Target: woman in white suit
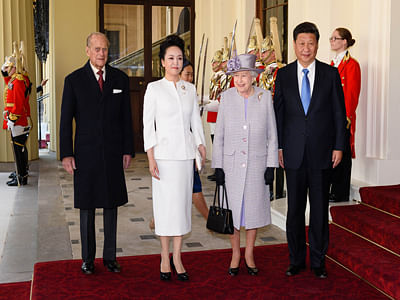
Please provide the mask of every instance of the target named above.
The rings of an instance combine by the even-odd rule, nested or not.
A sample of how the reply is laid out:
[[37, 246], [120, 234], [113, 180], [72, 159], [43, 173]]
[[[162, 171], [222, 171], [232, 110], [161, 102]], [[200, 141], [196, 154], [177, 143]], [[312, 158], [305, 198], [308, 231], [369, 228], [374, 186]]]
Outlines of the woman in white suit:
[[240, 262], [240, 228], [245, 226], [246, 232], [245, 264], [249, 274], [254, 275], [258, 274], [253, 253], [257, 229], [271, 223], [269, 187], [273, 180], [273, 168], [278, 167], [278, 150], [277, 133], [274, 110], [270, 91], [266, 91], [260, 88], [252, 86], [253, 79], [263, 70], [255, 68], [256, 56], [251, 54], [243, 54], [229, 60], [227, 75], [232, 74], [235, 86], [222, 94], [217, 118], [213, 149], [212, 167], [216, 169], [216, 180], [218, 185], [226, 184], [229, 206], [232, 211], [234, 228], [234, 233], [231, 237], [232, 257], [228, 273], [232, 276], [238, 275]]
[[[160, 46], [160, 51], [159, 55], [162, 65], [165, 69], [165, 77], [148, 85], [144, 99], [143, 123], [144, 127], [144, 148], [147, 153], [152, 181], [153, 212], [155, 220], [155, 233], [160, 236], [161, 246], [161, 255], [160, 276], [161, 280], [170, 280], [172, 268], [178, 275], [178, 280], [185, 281], [189, 279], [181, 260], [182, 236], [191, 231], [191, 203], [193, 183], [193, 162], [197, 149], [200, 153], [204, 162], [206, 154], [204, 135], [197, 102], [196, 91], [194, 85], [180, 79], [179, 75], [182, 69], [184, 53], [184, 41], [176, 35], [170, 35]], [[173, 254], [169, 260], [169, 243], [171, 235], [173, 239]]]

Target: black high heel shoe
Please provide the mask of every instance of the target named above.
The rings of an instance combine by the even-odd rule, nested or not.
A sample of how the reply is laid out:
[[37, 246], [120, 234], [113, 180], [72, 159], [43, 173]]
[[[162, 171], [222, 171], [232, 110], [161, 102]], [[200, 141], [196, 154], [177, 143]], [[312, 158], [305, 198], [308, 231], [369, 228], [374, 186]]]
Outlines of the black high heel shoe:
[[239, 269], [239, 267], [235, 268], [231, 268], [231, 266], [228, 270], [228, 274], [232, 276], [232, 277], [238, 275], [240, 267]]
[[[160, 269], [160, 279], [163, 281], [169, 281], [171, 278], [171, 272], [162, 272]], [[161, 266], [160, 267], [161, 269]]]
[[177, 273], [178, 280], [183, 281], [188, 281], [189, 279], [189, 274], [188, 276], [187, 272], [182, 273], [178, 273], [176, 269], [173, 261], [173, 257], [171, 255], [170, 261], [171, 269], [173, 270], [176, 275]]
[[258, 270], [255, 266], [254, 268], [248, 266], [246, 261], [245, 263], [246, 267], [249, 274], [253, 276], [258, 274]]

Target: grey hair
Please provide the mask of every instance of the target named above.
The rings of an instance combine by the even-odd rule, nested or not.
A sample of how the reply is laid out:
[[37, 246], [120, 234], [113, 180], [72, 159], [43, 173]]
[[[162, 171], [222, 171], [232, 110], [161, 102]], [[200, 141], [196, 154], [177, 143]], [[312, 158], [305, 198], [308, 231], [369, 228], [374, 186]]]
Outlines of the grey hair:
[[100, 36], [104, 38], [105, 38], [105, 39], [107, 43], [107, 46], [109, 49], [110, 43], [107, 37], [104, 33], [98, 32], [92, 32], [92, 34], [91, 32], [87, 38], [86, 43], [87, 48], [88, 47], [90, 47], [90, 43], [93, 36]]
[[254, 71], [250, 71], [250, 74], [253, 78], [257, 78], [258, 77], [258, 73]]

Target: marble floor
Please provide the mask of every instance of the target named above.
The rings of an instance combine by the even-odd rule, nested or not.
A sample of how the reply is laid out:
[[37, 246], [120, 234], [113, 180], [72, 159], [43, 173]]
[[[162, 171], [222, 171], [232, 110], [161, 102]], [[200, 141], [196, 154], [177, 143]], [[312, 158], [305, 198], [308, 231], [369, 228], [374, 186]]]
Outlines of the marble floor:
[[[0, 237], [0, 282], [9, 282], [31, 280], [33, 269], [35, 262], [68, 259], [80, 259], [79, 210], [73, 208], [73, 189], [72, 176], [65, 172], [53, 153], [43, 150], [40, 153], [40, 159], [31, 163], [29, 185], [20, 188], [8, 187], [4, 184], [13, 164], [0, 164]], [[150, 254], [157, 254], [160, 250], [160, 244], [158, 238], [149, 227], [149, 222], [152, 217], [151, 178], [149, 174], [147, 160], [145, 154], [139, 154], [133, 160], [130, 168], [126, 170], [126, 178], [129, 200], [127, 204], [119, 208], [118, 217], [118, 225], [117, 256], [124, 256]], [[193, 251], [230, 248], [229, 236], [214, 233], [206, 229], [206, 221], [193, 206], [192, 211], [192, 232], [184, 237], [182, 251]], [[276, 225], [270, 225], [258, 230], [256, 245], [266, 245], [286, 242], [285, 232]], [[208, 206], [212, 203], [215, 183], [209, 181], [205, 178], [211, 173], [210, 162], [207, 162], [205, 170], [201, 175], [203, 186], [203, 192]], [[98, 208], [96, 212], [97, 252], [97, 258], [102, 256], [103, 233], [102, 222], [102, 210]], [[241, 242], [244, 246], [245, 239], [242, 231]]]

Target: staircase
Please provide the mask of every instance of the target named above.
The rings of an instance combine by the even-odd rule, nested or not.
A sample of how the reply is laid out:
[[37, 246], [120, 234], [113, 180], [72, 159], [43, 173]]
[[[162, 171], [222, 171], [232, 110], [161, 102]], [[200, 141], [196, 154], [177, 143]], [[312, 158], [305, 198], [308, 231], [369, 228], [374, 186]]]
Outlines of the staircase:
[[328, 256], [349, 270], [372, 286], [378, 289], [393, 299], [400, 299], [400, 185], [391, 186], [365, 187], [360, 189], [361, 204], [349, 206], [335, 206], [330, 208], [332, 219], [330, 230], [330, 242]]

